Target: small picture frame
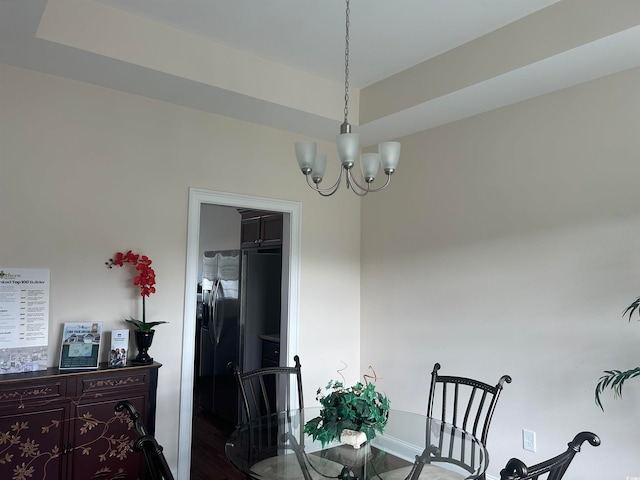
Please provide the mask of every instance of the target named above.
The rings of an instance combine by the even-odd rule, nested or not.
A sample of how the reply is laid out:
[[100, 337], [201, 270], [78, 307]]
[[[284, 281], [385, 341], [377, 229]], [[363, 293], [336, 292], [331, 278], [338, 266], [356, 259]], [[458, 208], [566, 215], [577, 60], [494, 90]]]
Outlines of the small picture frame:
[[122, 329], [120, 330], [112, 330], [111, 335], [111, 349], [109, 355], [109, 368], [118, 368], [126, 366], [127, 362], [129, 346], [129, 329]]
[[86, 323], [64, 323], [61, 346], [60, 362], [59, 367], [61, 370], [70, 369], [97, 369], [99, 365], [102, 330], [102, 322], [88, 322]]

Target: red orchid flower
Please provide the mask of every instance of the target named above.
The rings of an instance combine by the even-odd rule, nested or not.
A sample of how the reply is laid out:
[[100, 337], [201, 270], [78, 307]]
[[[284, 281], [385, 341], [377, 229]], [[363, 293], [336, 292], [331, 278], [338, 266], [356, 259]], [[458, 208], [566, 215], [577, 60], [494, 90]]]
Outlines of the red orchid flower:
[[156, 282], [155, 272], [151, 266], [152, 262], [146, 255], [138, 255], [129, 250], [125, 253], [121, 252], [117, 252], [111, 260], [105, 264], [111, 269], [114, 265], [121, 267], [126, 263], [135, 267], [137, 274], [133, 279], [133, 285], [139, 287], [143, 302], [142, 317], [142, 321], [131, 318], [125, 321], [135, 325], [139, 330], [150, 330], [156, 325], [167, 322], [162, 321], [146, 323], [145, 318], [145, 298], [156, 292], [155, 286]]

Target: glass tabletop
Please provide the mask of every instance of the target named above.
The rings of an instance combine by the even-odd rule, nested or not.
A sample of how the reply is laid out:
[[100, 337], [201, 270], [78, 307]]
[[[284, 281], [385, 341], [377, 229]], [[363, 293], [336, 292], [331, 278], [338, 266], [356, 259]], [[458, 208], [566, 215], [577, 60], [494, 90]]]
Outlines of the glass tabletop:
[[296, 479], [315, 480], [327, 478], [397, 480], [460, 479], [476, 479], [486, 471], [488, 464], [488, 453], [480, 441], [472, 435], [449, 424], [418, 414], [391, 409], [385, 431], [358, 448], [336, 442], [324, 445], [303, 432], [305, 422], [319, 415], [319, 406], [262, 417], [237, 428], [228, 439], [225, 448], [227, 456], [234, 466], [244, 473], [258, 480]]

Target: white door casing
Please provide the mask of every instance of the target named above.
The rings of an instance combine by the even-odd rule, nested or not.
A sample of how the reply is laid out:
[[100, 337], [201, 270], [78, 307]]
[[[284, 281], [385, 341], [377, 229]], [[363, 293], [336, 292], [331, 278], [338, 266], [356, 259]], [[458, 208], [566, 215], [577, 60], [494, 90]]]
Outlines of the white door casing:
[[301, 219], [302, 203], [190, 188], [189, 191], [185, 294], [183, 333], [181, 381], [177, 480], [186, 480], [190, 479], [193, 399], [194, 365], [195, 351], [196, 315], [198, 263], [200, 216], [201, 204], [209, 204], [289, 213], [290, 229], [283, 228], [283, 253], [289, 252], [288, 258], [283, 260], [283, 285], [286, 281], [286, 273], [288, 273], [287, 331], [284, 358], [291, 363], [290, 355], [298, 352], [299, 294]]

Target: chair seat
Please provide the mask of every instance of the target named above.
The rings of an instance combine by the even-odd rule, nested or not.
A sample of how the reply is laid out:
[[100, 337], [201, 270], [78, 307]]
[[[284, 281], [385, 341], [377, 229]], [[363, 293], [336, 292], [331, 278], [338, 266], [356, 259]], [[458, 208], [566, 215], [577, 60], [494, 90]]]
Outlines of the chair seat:
[[[434, 465], [428, 464], [423, 466], [419, 479], [428, 480], [463, 480], [467, 477], [453, 471]], [[402, 480], [407, 479], [411, 472], [412, 466], [407, 466], [379, 474], [379, 477], [383, 480]]]
[[[296, 455], [292, 453], [269, 458], [256, 463], [251, 468], [251, 474], [257, 478], [264, 478], [265, 480], [294, 479], [298, 480], [304, 478], [302, 473], [300, 464], [297, 459]], [[307, 466], [311, 478], [315, 480], [325, 480], [327, 476], [335, 478], [341, 473], [344, 465], [313, 455], [309, 455], [308, 460], [312, 464]]]

